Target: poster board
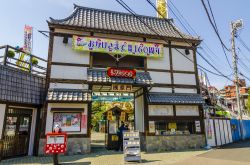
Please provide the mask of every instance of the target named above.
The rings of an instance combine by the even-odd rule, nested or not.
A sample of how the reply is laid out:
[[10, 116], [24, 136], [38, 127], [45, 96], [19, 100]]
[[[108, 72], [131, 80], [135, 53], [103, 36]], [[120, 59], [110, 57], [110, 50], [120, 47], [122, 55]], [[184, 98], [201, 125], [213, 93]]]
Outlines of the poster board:
[[124, 157], [124, 161], [128, 162], [131, 161], [137, 161], [141, 162], [141, 155], [140, 142], [140, 138], [139, 131], [137, 130], [133, 131], [127, 131], [123, 133], [123, 147]]

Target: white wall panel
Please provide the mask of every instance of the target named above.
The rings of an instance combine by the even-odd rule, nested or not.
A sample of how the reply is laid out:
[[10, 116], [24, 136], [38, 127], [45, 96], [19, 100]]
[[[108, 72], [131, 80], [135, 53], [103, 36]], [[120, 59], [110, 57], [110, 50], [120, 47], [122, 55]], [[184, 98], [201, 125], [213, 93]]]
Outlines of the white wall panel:
[[68, 39], [68, 43], [66, 44], [63, 43], [63, 37], [56, 37], [58, 36], [54, 37], [53, 53], [52, 58], [52, 62], [72, 63], [81, 64], [89, 64], [89, 55], [90, 53], [86, 51], [76, 51], [72, 49], [72, 38], [70, 38]]
[[223, 120], [224, 129], [225, 137], [225, 143], [228, 144], [229, 142], [229, 138], [227, 124], [227, 120]]
[[6, 104], [0, 104], [0, 138], [1, 140], [3, 128], [4, 122], [5, 112], [6, 108]]
[[139, 37], [126, 36], [122, 35], [107, 34], [99, 33], [94, 33], [94, 36], [108, 38], [116, 39], [123, 40], [128, 40], [139, 41], [143, 41], [143, 38]]
[[173, 110], [173, 106], [171, 105], [149, 105], [148, 115], [151, 116], [172, 116], [174, 115]]
[[217, 119], [214, 120], [215, 124], [216, 136], [217, 142], [217, 146], [221, 146], [222, 142], [221, 141], [220, 129], [219, 124], [219, 120]]
[[149, 91], [152, 92], [159, 92], [172, 93], [172, 88], [156, 87], [154, 87]]
[[88, 84], [75, 84], [61, 83], [50, 83], [50, 87], [48, 88], [58, 89], [59, 88], [74, 89], [88, 89]]
[[232, 143], [233, 142], [232, 138], [231, 125], [230, 120], [227, 120], [227, 124], [229, 137], [229, 142]]
[[[172, 52], [173, 64], [173, 68], [174, 70], [189, 71], [194, 71], [194, 65], [192, 61], [193, 61], [193, 53], [190, 49], [190, 54], [188, 55], [185, 55], [185, 54], [185, 49], [177, 49], [184, 54], [185, 56], [185, 57], [175, 49], [173, 48], [172, 47]], [[191, 60], [188, 60], [189, 59]]]
[[180, 88], [175, 88], [175, 93], [196, 93], [197, 95], [197, 89], [192, 88], [194, 89]]
[[68, 66], [62, 66], [56, 65], [52, 65], [51, 68], [51, 78], [66, 79], [72, 79], [87, 80], [87, 68], [85, 67]]
[[208, 145], [211, 146], [216, 146], [215, 136], [215, 132], [214, 127], [213, 119], [206, 119], [204, 120], [205, 124], [205, 128], [206, 132], [205, 130]]
[[[59, 103], [49, 103], [48, 106], [47, 113], [46, 126], [45, 133], [51, 132], [53, 128], [53, 113], [51, 112], [51, 108], [84, 108], [84, 114], [87, 115], [88, 107], [88, 105], [86, 104], [75, 104]], [[86, 134], [87, 132], [87, 130], [81, 128], [81, 132], [66, 132], [69, 134]]]
[[149, 71], [151, 77], [154, 83], [159, 83], [170, 84], [171, 82], [171, 78], [170, 73], [164, 72], [159, 72]]
[[34, 147], [35, 137], [36, 131], [35, 133], [36, 128], [36, 124], [37, 114], [38, 116], [37, 111], [37, 110], [35, 107], [33, 110], [32, 116], [32, 120], [30, 134], [30, 139], [29, 144], [28, 155], [31, 156], [32, 156]]
[[184, 106], [176, 106], [176, 116], [199, 116], [199, 111], [198, 106], [182, 105]]
[[225, 139], [225, 133], [223, 127], [223, 121], [221, 120], [219, 120], [219, 130], [220, 128], [221, 142], [223, 146], [226, 142]]
[[164, 47], [163, 52], [164, 50], [164, 53], [163, 58], [147, 58], [147, 67], [151, 69], [161, 69], [170, 70], [169, 54], [169, 48]]
[[178, 73], [174, 73], [174, 84], [179, 84], [192, 85], [196, 85], [196, 79], [195, 74], [188, 74]]
[[143, 96], [141, 96], [135, 99], [135, 130], [139, 130], [140, 132], [144, 132], [144, 100]]

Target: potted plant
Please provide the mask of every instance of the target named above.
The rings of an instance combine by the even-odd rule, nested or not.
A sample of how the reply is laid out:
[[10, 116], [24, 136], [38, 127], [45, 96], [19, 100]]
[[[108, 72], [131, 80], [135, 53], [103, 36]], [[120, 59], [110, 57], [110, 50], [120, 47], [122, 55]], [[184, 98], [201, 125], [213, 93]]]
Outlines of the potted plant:
[[34, 57], [32, 57], [31, 61], [32, 65], [37, 65], [38, 63], [38, 59]]
[[16, 57], [15, 56], [15, 52], [11, 50], [8, 50], [7, 55], [7, 57], [12, 58]]

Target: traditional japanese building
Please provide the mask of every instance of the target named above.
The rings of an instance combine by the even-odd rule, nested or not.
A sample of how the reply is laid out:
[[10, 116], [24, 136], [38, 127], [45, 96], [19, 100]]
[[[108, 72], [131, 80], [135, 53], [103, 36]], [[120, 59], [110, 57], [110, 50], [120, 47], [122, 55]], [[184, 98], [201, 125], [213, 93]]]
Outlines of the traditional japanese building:
[[[142, 146], [147, 151], [172, 150], [176, 149], [199, 148], [205, 145], [203, 114], [203, 100], [200, 94], [196, 56], [196, 49], [201, 39], [183, 33], [175, 26], [173, 20], [140, 15], [136, 16], [126, 13], [83, 7], [75, 5], [72, 14], [63, 19], [55, 19], [51, 18], [48, 22], [50, 33], [47, 75], [47, 82], [48, 92], [44, 111], [41, 139], [40, 137], [39, 154], [43, 154], [43, 150], [45, 139], [45, 134], [52, 131], [53, 126], [57, 124], [61, 125], [63, 131], [68, 132], [68, 154], [91, 152], [91, 134], [93, 115], [93, 101], [109, 101], [112, 105], [103, 120], [109, 121], [109, 127], [105, 128], [107, 134], [112, 134], [111, 142], [116, 141], [115, 134], [121, 121], [128, 122], [130, 129], [140, 130]], [[121, 107], [118, 115], [111, 111], [113, 107], [117, 105]], [[120, 105], [128, 100], [132, 103], [132, 110], [128, 111], [128, 104]]]

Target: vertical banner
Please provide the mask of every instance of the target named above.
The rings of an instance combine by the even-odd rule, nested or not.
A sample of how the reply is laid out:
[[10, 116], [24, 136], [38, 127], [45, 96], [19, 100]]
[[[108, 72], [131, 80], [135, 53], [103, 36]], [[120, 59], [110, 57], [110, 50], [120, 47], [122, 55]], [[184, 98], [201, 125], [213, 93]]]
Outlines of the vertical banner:
[[24, 44], [23, 48], [25, 52], [31, 53], [32, 51], [32, 46], [33, 46], [32, 44], [33, 40], [32, 42], [33, 34], [33, 27], [29, 26], [30, 25], [25, 25], [24, 30]]

